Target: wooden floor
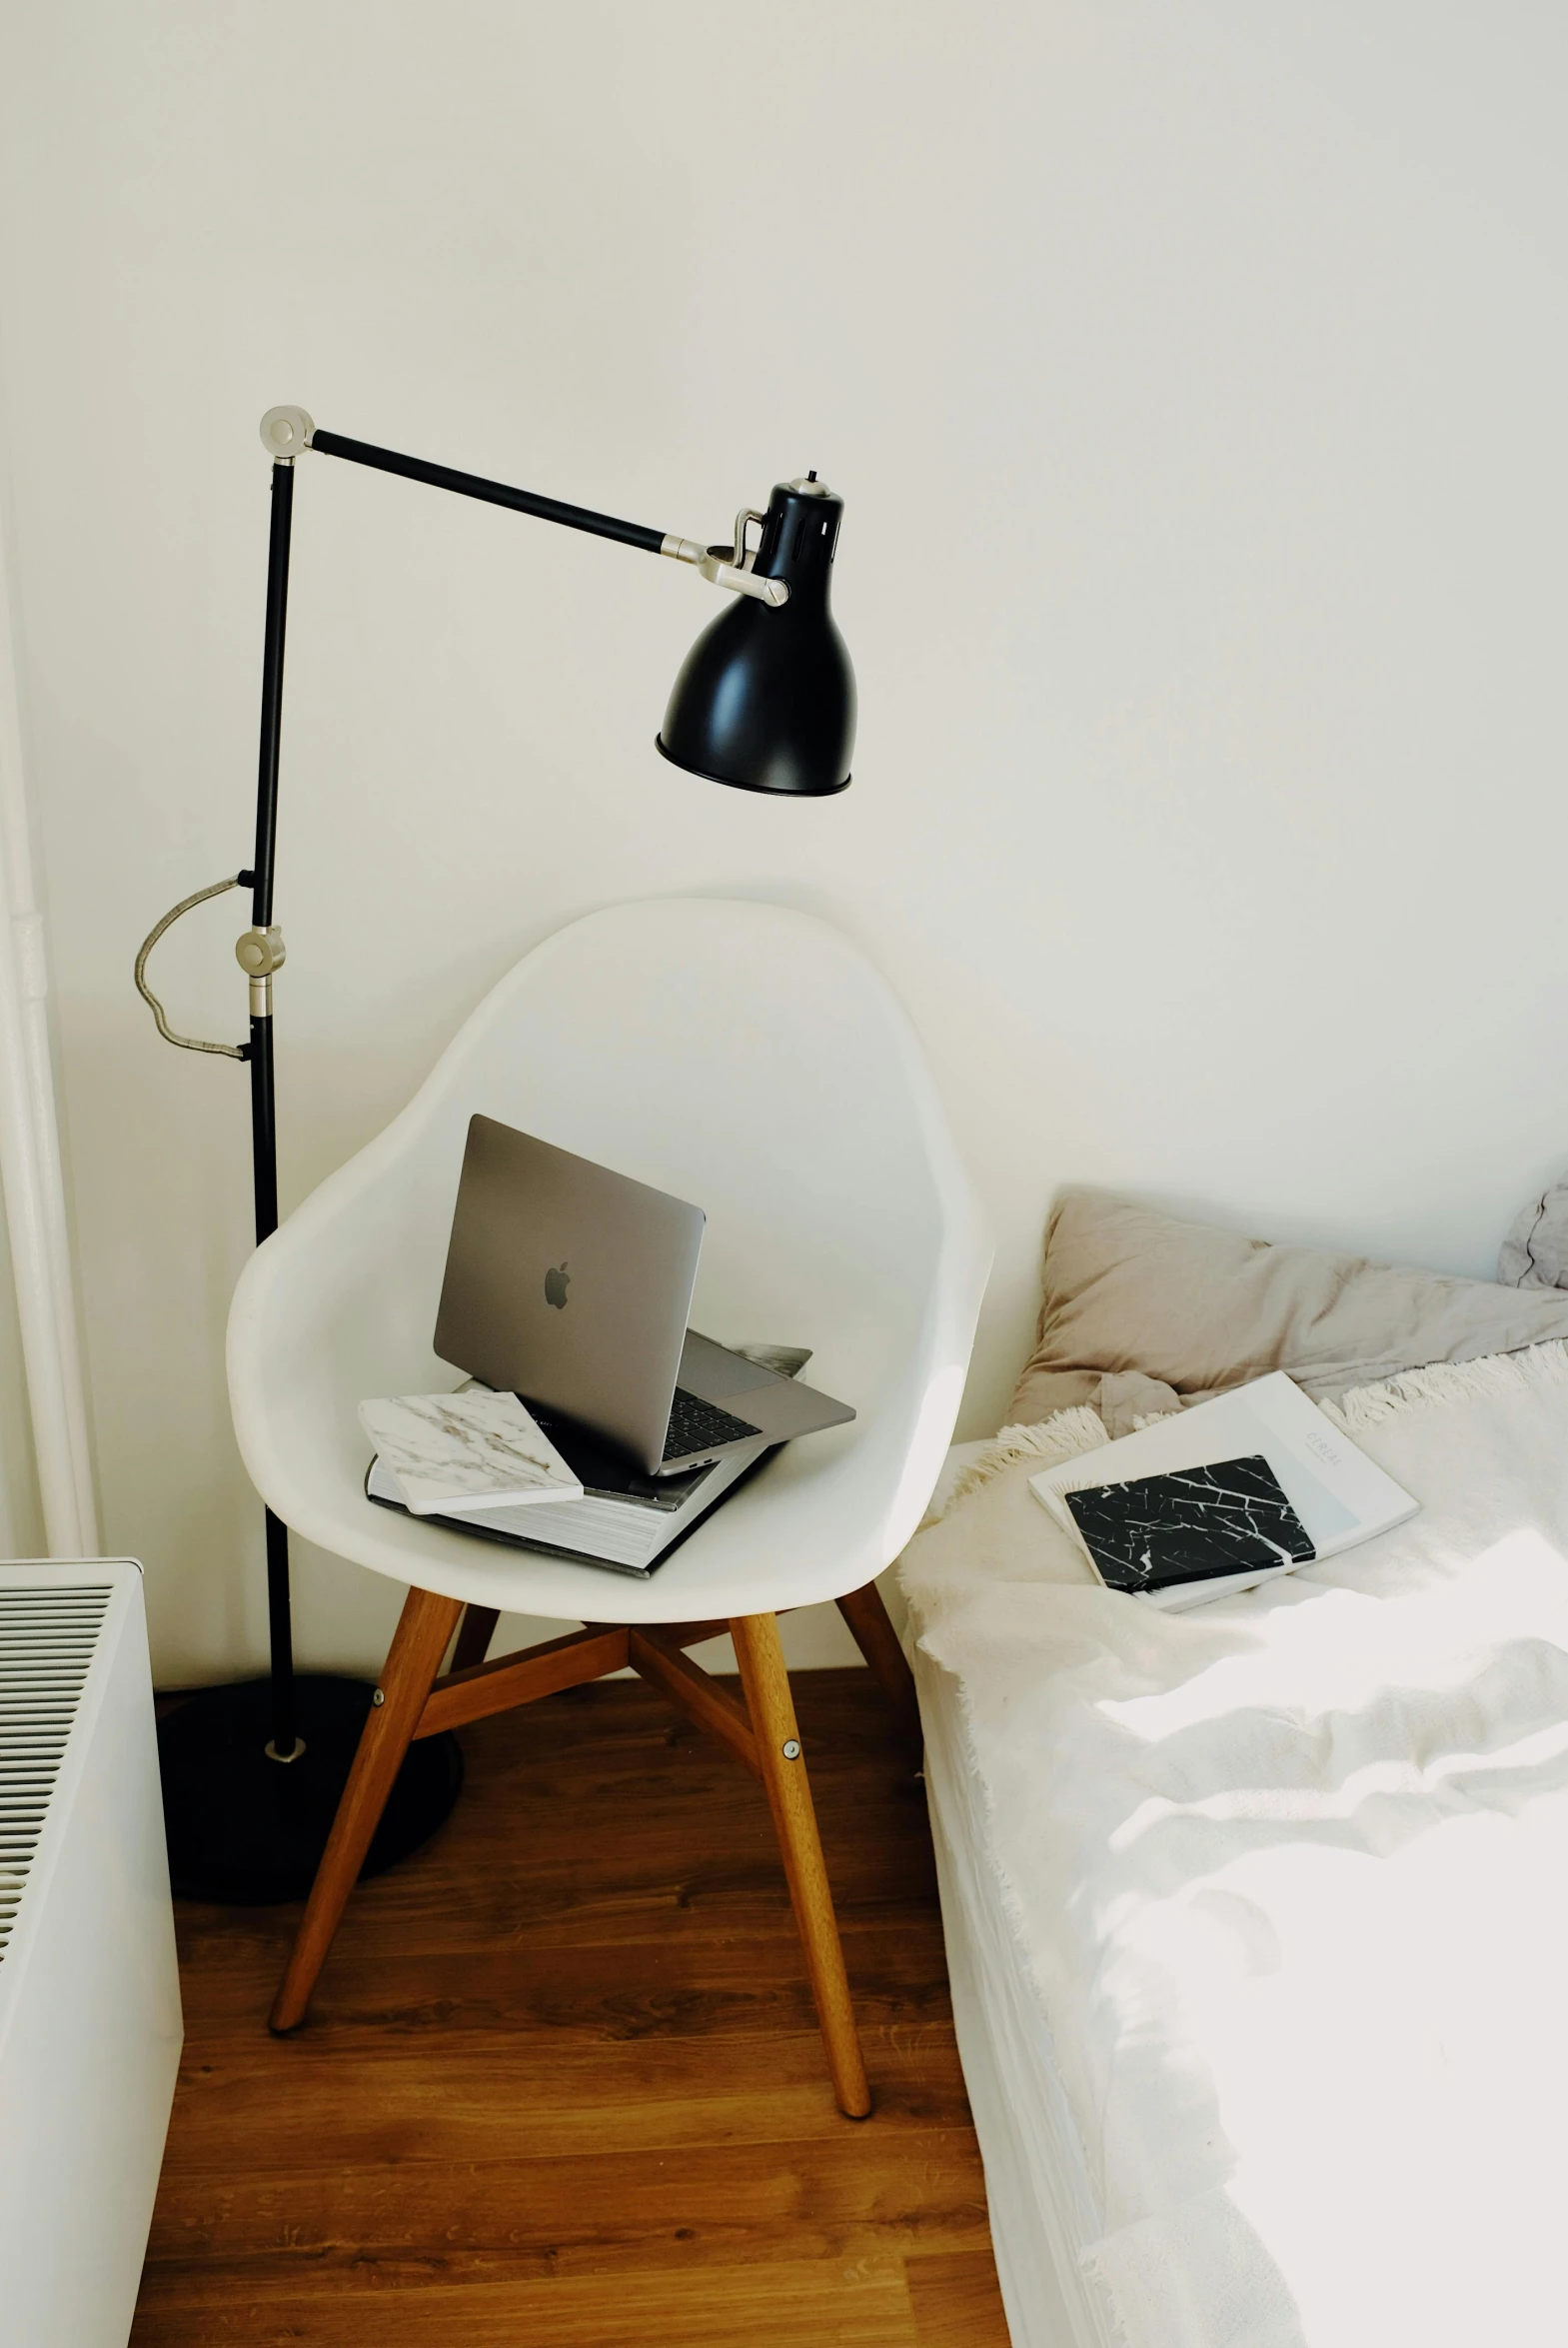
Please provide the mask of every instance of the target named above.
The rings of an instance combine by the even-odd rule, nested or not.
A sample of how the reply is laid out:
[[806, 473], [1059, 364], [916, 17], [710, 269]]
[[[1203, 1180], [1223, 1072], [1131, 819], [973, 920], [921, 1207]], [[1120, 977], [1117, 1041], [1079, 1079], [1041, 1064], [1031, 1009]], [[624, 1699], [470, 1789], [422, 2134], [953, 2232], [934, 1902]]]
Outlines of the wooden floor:
[[423, 1853], [356, 1893], [305, 2031], [275, 2042], [263, 2022], [299, 1911], [181, 1910], [187, 2044], [132, 2348], [283, 2342], [295, 2348], [1006, 2348], [977, 2155], [954, 2047], [922, 1789], [889, 1741], [887, 1711], [867, 1671], [801, 1672], [794, 1687], [876, 2108], [868, 2122], [849, 2123], [834, 2109], [762, 1787], [638, 1682], [607, 1681], [464, 1730], [469, 1786], [451, 1822]]

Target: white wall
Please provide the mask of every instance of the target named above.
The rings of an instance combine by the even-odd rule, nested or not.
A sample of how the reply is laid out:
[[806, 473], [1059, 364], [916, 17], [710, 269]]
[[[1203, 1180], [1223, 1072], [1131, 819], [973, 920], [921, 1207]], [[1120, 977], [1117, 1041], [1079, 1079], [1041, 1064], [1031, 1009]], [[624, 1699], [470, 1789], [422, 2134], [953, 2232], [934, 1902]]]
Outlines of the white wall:
[[[302, 401], [321, 423], [701, 536], [807, 465], [846, 494], [837, 601], [863, 695], [854, 789], [815, 807], [717, 792], [660, 764], [650, 738], [713, 591], [671, 567], [315, 459], [299, 479], [279, 897], [290, 960], [278, 992], [284, 1198], [295, 1200], [402, 1103], [469, 1007], [530, 943], [596, 902], [687, 889], [776, 897], [820, 911], [866, 943], [915, 1014], [1000, 1237], [966, 1426], [994, 1425], [1026, 1341], [1049, 1189], [1085, 1177], [1250, 1226], [1484, 1273], [1512, 1207], [1567, 1152], [1568, 937], [1560, 917], [1568, 503], [1563, 17], [1528, 0], [1189, 0], [939, 6], [928, 0], [333, 2], [58, 1], [7, 19], [0, 311], [35, 784], [42, 799], [107, 1540], [147, 1558], [159, 1671], [169, 1679], [236, 1669], [261, 1652], [259, 1524], [227, 1430], [220, 1335], [249, 1219], [244, 1074], [161, 1048], [129, 984], [135, 944], [167, 903], [249, 860], [268, 480], [255, 422], [272, 401]], [[165, 955], [178, 1024], [238, 1038], [245, 1007], [221, 905]], [[396, 1595], [340, 1565], [301, 1570], [306, 1652], [347, 1661], [377, 1646]]]

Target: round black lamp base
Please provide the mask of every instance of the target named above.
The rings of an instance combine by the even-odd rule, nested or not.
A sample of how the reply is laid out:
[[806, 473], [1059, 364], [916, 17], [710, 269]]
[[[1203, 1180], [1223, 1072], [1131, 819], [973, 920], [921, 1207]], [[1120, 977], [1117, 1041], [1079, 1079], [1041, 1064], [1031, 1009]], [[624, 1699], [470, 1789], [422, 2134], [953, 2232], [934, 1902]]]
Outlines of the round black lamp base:
[[[264, 1750], [271, 1734], [271, 1683], [264, 1679], [199, 1691], [165, 1714], [157, 1730], [173, 1893], [178, 1897], [241, 1905], [277, 1904], [305, 1897], [314, 1878], [371, 1704], [372, 1685], [344, 1677], [311, 1674], [295, 1681], [298, 1723], [306, 1751], [285, 1765]], [[463, 1757], [455, 1736], [446, 1732], [411, 1744], [371, 1845], [361, 1876], [380, 1874], [419, 1847], [448, 1818], [463, 1784]]]

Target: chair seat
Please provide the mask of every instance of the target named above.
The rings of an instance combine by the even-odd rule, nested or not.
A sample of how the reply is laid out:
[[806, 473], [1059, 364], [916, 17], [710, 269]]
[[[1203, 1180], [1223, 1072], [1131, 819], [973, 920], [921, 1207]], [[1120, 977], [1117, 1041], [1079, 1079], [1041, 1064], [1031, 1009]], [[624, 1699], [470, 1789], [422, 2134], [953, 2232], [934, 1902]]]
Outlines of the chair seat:
[[[950, 1438], [989, 1260], [988, 1240], [911, 1026], [879, 976], [849, 942], [821, 921], [778, 907], [711, 900], [669, 900], [610, 908], [569, 926], [520, 962], [473, 1014], [402, 1117], [310, 1196], [252, 1258], [237, 1288], [229, 1325], [229, 1379], [236, 1431], [251, 1478], [273, 1511], [310, 1542], [394, 1579], [479, 1606], [570, 1621], [673, 1622], [784, 1610], [859, 1589], [890, 1561], [914, 1529]], [[367, 1396], [451, 1389], [462, 1378], [430, 1345], [468, 1122], [478, 1111], [702, 1204], [709, 1215], [692, 1323], [720, 1340], [809, 1344], [811, 1380], [856, 1406], [854, 1423], [786, 1445], [647, 1580], [476, 1540], [375, 1506], [363, 1492], [369, 1452], [356, 1407]]]

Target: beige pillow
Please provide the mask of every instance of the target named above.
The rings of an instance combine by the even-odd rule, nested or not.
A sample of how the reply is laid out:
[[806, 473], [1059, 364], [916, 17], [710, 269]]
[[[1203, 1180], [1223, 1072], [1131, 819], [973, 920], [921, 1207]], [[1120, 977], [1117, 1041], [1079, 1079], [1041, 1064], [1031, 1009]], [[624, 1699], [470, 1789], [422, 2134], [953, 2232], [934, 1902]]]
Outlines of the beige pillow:
[[1283, 1367], [1317, 1399], [1433, 1361], [1457, 1361], [1568, 1337], [1568, 1291], [1526, 1290], [1251, 1238], [1173, 1217], [1093, 1189], [1073, 1186], [1059, 1194], [1047, 1226], [1039, 1336], [1014, 1397], [1008, 1422], [1033, 1423], [1083, 1401], [1099, 1409], [1113, 1434], [1129, 1431], [1136, 1417], [1185, 1403]]

